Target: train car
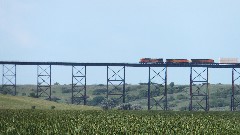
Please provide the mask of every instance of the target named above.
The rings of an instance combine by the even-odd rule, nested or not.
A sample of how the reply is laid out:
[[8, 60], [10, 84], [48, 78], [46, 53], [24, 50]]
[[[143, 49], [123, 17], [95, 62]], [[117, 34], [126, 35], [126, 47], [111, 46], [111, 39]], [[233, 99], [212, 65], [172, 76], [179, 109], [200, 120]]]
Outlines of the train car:
[[173, 63], [171, 64], [176, 63], [189, 63], [189, 60], [185, 59], [166, 59], [166, 63], [170, 64]]
[[213, 64], [214, 62], [214, 60], [212, 59], [191, 59], [191, 63], [198, 64]]
[[139, 62], [139, 63], [144, 64], [160, 64], [164, 63], [162, 58], [153, 59], [151, 58], [141, 58]]
[[222, 64], [235, 64], [239, 63], [238, 58], [219, 58], [219, 63]]

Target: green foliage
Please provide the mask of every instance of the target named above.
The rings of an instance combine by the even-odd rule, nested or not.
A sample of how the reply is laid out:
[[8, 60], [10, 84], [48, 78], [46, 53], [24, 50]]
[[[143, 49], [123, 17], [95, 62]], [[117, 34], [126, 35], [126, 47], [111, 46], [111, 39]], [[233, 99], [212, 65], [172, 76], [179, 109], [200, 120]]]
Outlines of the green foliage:
[[188, 111], [190, 109], [187, 107], [182, 107], [178, 110], [181, 111]]
[[133, 105], [129, 103], [125, 103], [120, 105], [116, 108], [119, 110], [142, 110], [143, 109], [140, 105], [136, 104]]
[[66, 87], [62, 87], [62, 93], [71, 93], [72, 91], [72, 90]]
[[167, 106], [171, 108], [173, 107], [176, 107], [178, 105], [174, 103], [172, 103]]
[[189, 88], [188, 88], [187, 88], [189, 86], [182, 85], [177, 86], [173, 87], [174, 89], [174, 93], [177, 93], [184, 92], [186, 88], [188, 89], [187, 90], [187, 92]]
[[90, 102], [90, 106], [91, 105], [95, 106], [100, 104], [105, 98], [102, 96], [98, 96], [94, 97]]
[[92, 93], [92, 95], [97, 95], [106, 94], [107, 93], [107, 89], [95, 89]]
[[107, 110], [114, 108], [116, 106], [116, 102], [112, 99], [104, 99], [101, 103], [101, 105], [102, 109]]
[[51, 106], [51, 108], [52, 110], [56, 108], [55, 106]]
[[211, 100], [210, 105], [210, 107], [221, 107], [230, 106], [230, 102], [225, 100], [226, 99], [220, 98], [216, 98], [213, 100]]
[[[226, 106], [230, 106], [232, 92], [231, 88], [233, 87], [231, 85], [221, 84], [209, 84], [209, 94], [210, 99], [209, 100], [210, 110], [231, 110]], [[190, 90], [189, 85], [175, 85], [171, 88], [169, 84], [167, 89], [168, 97], [168, 104], [177, 104], [177, 106], [170, 109], [178, 110], [184, 106], [188, 106], [190, 97], [189, 92]], [[145, 84], [141, 85], [126, 85], [126, 93], [125, 102], [133, 104], [141, 104], [146, 110], [147, 102], [148, 88], [147, 83]], [[57, 100], [57, 102], [62, 103], [67, 103], [71, 104], [72, 100], [71, 101], [72, 91], [72, 85], [52, 85], [52, 95], [60, 98], [62, 100]], [[99, 104], [92, 104], [92, 101], [96, 103], [94, 98], [98, 96], [106, 97], [106, 86], [103, 84], [98, 85], [87, 85], [87, 96], [89, 96], [87, 103], [89, 105], [94, 105], [99, 106]], [[36, 86], [34, 85], [17, 85], [17, 91], [20, 97], [24, 92], [28, 96], [32, 92], [32, 97], [35, 97], [33, 93], [37, 93]], [[151, 84], [151, 94], [150, 92], [151, 97], [157, 98], [157, 99], [162, 97], [164, 93], [164, 89], [163, 85], [159, 84]], [[240, 95], [240, 90], [236, 87], [235, 95], [237, 95], [236, 99], [239, 99]], [[196, 92], [197, 86], [200, 87], [200, 85], [193, 86], [193, 92]], [[205, 85], [200, 92], [201, 93], [205, 93]], [[12, 92], [8, 92], [6, 89], [5, 94], [12, 94]], [[79, 92], [79, 89], [76, 89], [74, 94], [78, 94], [76, 93]], [[178, 95], [183, 94], [187, 99], [183, 99], [185, 98]], [[109, 85], [109, 89], [113, 90], [113, 87]], [[26, 108], [32, 107], [29, 104]], [[123, 91], [118, 91], [115, 93], [120, 93]], [[203, 98], [199, 97], [199, 102]], [[171, 95], [174, 97], [170, 100]], [[40, 97], [40, 99], [44, 99], [44, 97]], [[116, 95], [114, 98], [118, 98]], [[51, 108], [49, 106], [45, 108]], [[9, 87], [4, 87], [5, 89]], [[42, 96], [47, 96], [43, 94]], [[197, 99], [198, 97], [193, 97], [195, 98]], [[80, 92], [83, 94], [83, 91]], [[2, 88], [0, 85], [0, 89]], [[217, 99], [221, 99], [220, 101]], [[220, 106], [224, 106], [220, 108]], [[181, 101], [177, 100], [180, 99]], [[119, 86], [122, 87], [122, 85]], [[59, 109], [59, 107], [56, 108]], [[118, 102], [121, 103], [123, 102]]]
[[55, 81], [54, 85], [60, 85], [60, 83], [56, 82]]
[[100, 135], [111, 134], [160, 134], [158, 135], [173, 134], [195, 135], [204, 134], [240, 134], [240, 118], [240, 112], [211, 112], [207, 113], [203, 112], [170, 112], [148, 111], [67, 111], [45, 110], [0, 110], [0, 134], [10, 134], [14, 135], [19, 134], [30, 135], [34, 134], [38, 135], [47, 134], [96, 134]]
[[36, 106], [32, 106], [31, 109], [36, 109]]
[[168, 85], [172, 88], [174, 87], [174, 82], [172, 82]]
[[176, 99], [172, 96], [170, 96], [168, 100], [169, 101], [174, 101]]
[[136, 95], [126, 95], [126, 100], [129, 102], [134, 101], [140, 98], [139, 95], [135, 96]]
[[61, 99], [55, 96], [52, 96], [51, 99], [51, 101], [58, 102], [58, 100], [62, 100]]
[[177, 95], [177, 99], [179, 100], [188, 99], [188, 97], [182, 94], [178, 94], [180, 95]]
[[148, 91], [146, 90], [140, 90], [139, 93], [139, 97], [147, 97], [148, 93]]
[[13, 90], [8, 87], [3, 87], [5, 88], [1, 88], [0, 93], [5, 95], [8, 94], [12, 94], [13, 95], [14, 94]]
[[168, 89], [168, 94], [173, 94], [175, 89], [172, 87]]
[[37, 98], [37, 95], [33, 92], [32, 91], [29, 95], [29, 97]]

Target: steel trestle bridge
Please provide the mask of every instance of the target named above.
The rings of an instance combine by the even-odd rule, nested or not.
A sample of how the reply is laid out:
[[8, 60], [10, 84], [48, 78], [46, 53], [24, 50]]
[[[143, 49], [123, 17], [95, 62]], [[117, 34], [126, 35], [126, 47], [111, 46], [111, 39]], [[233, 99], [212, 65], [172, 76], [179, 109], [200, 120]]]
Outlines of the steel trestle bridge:
[[[185, 63], [171, 64], [167, 63], [157, 64], [150, 64], [128, 63], [84, 63], [62, 62], [31, 62], [9, 61], [0, 61], [0, 63], [3, 67], [2, 76], [2, 90], [6, 88], [11, 89], [14, 91], [13, 95], [16, 95], [16, 77], [17, 73], [16, 70], [17, 66], [26, 65], [33, 65], [37, 66], [37, 97], [46, 96], [48, 100], [51, 100], [52, 96], [51, 86], [52, 84], [51, 80], [52, 74], [51, 75], [52, 66], [72, 66], [72, 94], [71, 100], [72, 104], [81, 104], [86, 105], [87, 99], [86, 91], [87, 91], [86, 85], [87, 71], [87, 67], [94, 66], [102, 66], [106, 67], [107, 71], [106, 79], [107, 81], [107, 98], [116, 97], [122, 99], [121, 103], [125, 103], [126, 91], [125, 84], [126, 84], [125, 80], [126, 76], [125, 71], [126, 67], [143, 67], [148, 68], [148, 88], [147, 92], [148, 110], [154, 109], [155, 108], [161, 110], [169, 110], [168, 100], [167, 75], [167, 71], [168, 67], [181, 67], [190, 68], [190, 74], [189, 105], [188, 107], [189, 111], [200, 110], [209, 111], [209, 84], [208, 80], [209, 72], [209, 68], [225, 68], [232, 69], [232, 77], [231, 106], [230, 104], [231, 111], [236, 111], [240, 106], [240, 97], [237, 96], [237, 91], [240, 91], [240, 86], [235, 83], [240, 80], [240, 64], [221, 64], [217, 63], [207, 64]], [[160, 96], [156, 98], [152, 96], [151, 91], [153, 89], [161, 91]]]

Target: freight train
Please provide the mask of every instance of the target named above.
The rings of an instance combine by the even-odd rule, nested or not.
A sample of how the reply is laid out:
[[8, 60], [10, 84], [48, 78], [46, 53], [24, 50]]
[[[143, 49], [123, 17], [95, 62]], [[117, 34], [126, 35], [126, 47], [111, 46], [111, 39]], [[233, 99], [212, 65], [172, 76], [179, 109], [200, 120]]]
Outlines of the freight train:
[[[139, 62], [139, 63], [144, 64], [164, 64], [162, 63], [171, 64], [182, 64], [186, 63], [199, 64], [215, 64], [217, 63], [215, 63], [213, 59], [190, 59], [192, 60], [184, 59], [166, 59], [165, 63], [163, 59], [164, 58], [141, 58]], [[219, 63], [216, 64], [219, 64], [239, 64], [238, 59], [236, 58], [220, 58], [219, 61]]]

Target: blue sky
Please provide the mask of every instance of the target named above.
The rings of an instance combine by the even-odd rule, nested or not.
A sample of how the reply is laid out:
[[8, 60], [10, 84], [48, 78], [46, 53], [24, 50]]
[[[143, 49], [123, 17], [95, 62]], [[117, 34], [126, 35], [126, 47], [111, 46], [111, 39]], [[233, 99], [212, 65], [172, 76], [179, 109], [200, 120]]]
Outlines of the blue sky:
[[[27, 0], [0, 0], [0, 61], [56, 61], [79, 62], [126, 62], [133, 63], [138, 62], [140, 58], [144, 57], [163, 58], [211, 58], [217, 61], [219, 57], [235, 57], [240, 58], [239, 52], [240, 48], [240, 0], [198, 0], [194, 1], [190, 0], [107, 0], [72, 0], [68, 1], [64, 0], [37, 0], [33, 1]], [[36, 67], [19, 67], [19, 83], [35, 83]], [[180, 68], [182, 74], [179, 73], [179, 69], [169, 69], [171, 81], [182, 83], [188, 83], [189, 69]], [[55, 80], [64, 83], [70, 83], [69, 76], [71, 68], [63, 67], [55, 67]], [[231, 83], [229, 78], [230, 70], [211, 70], [212, 74], [212, 81], [216, 82]], [[134, 83], [142, 82], [146, 81], [145, 69], [130, 69], [126, 72], [132, 73], [127, 81]], [[89, 83], [104, 83], [106, 78], [96, 79], [96, 76], [104, 76], [105, 68], [89, 68], [89, 75], [94, 79], [89, 79]], [[186, 76], [186, 81], [182, 81], [182, 76]], [[219, 78], [220, 72], [223, 77]], [[136, 73], [131, 72], [136, 71]]]

